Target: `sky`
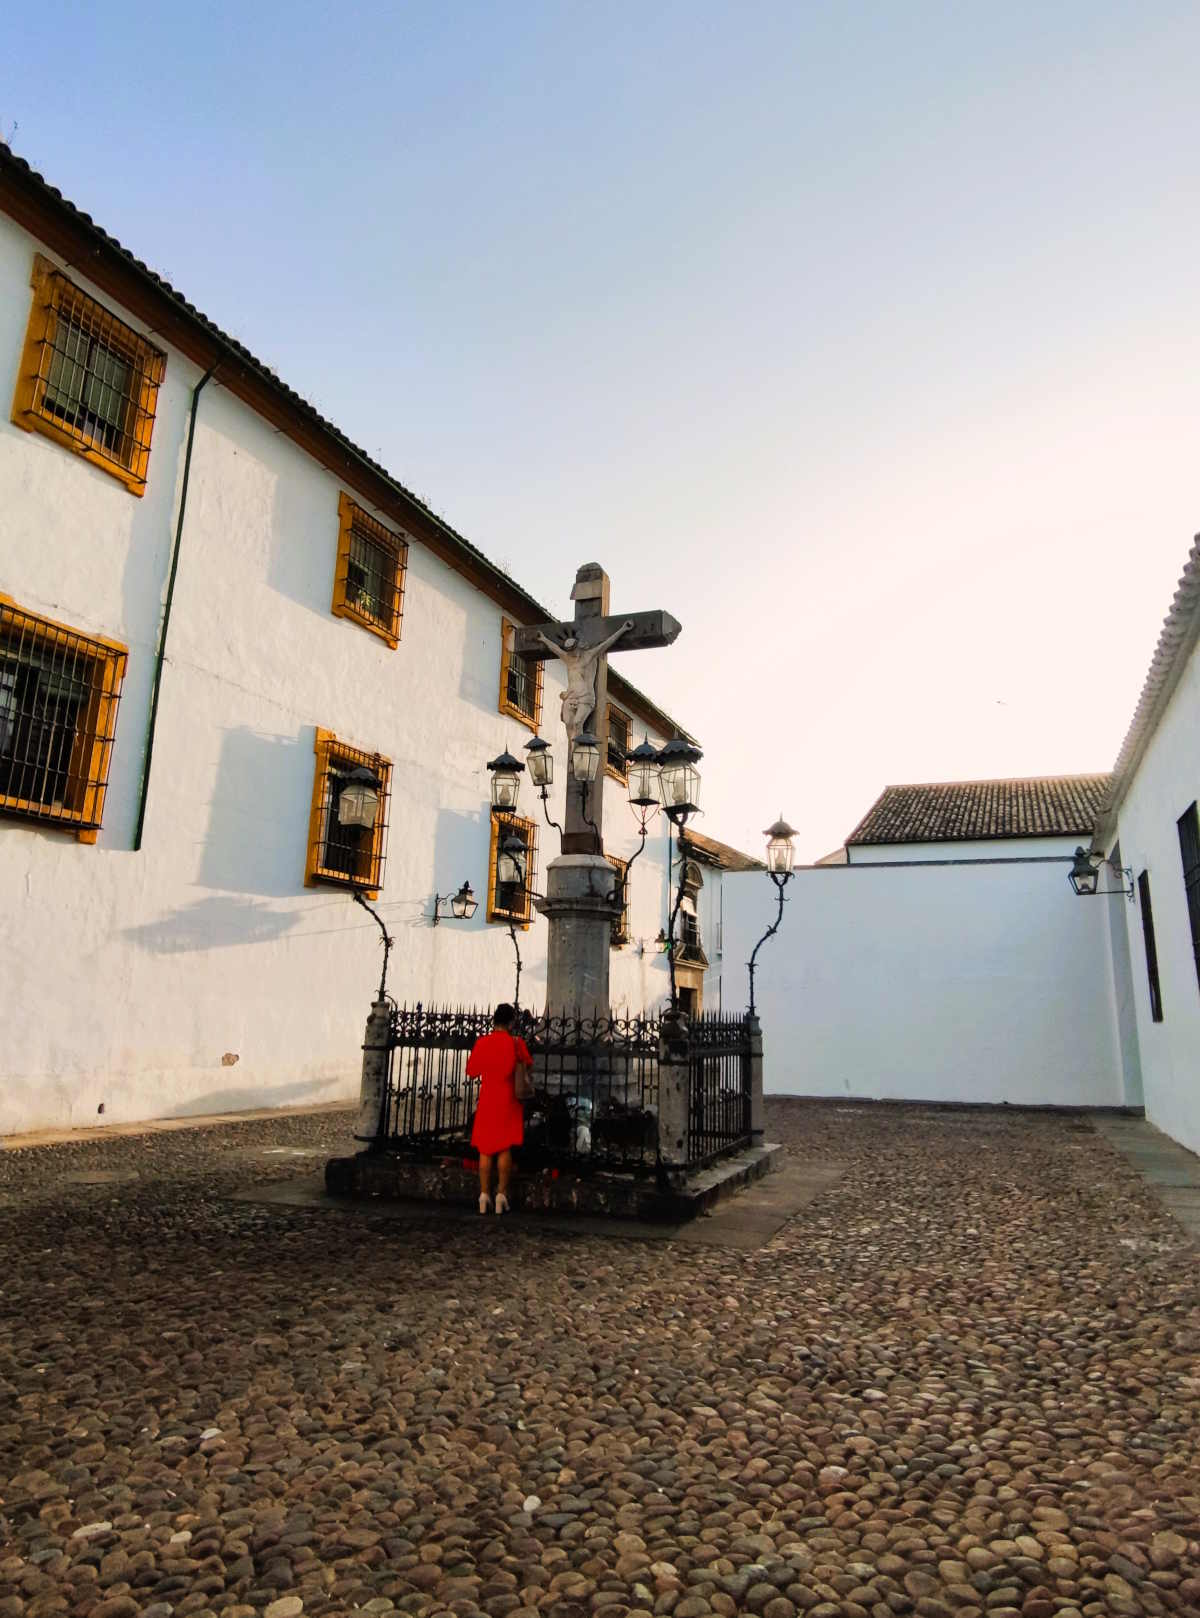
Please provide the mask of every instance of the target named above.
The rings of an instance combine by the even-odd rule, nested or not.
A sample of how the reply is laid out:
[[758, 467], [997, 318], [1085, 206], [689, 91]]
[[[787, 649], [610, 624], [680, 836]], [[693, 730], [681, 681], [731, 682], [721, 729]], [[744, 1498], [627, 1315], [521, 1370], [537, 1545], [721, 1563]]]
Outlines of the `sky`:
[[887, 783], [1108, 770], [1127, 728], [1200, 513], [1200, 97], [1200, 6], [1183, 4], [676, 3], [524, 3], [81, 5], [62, 0], [52, 30], [28, 7], [7, 22], [0, 66], [0, 132], [33, 166], [267, 363], [539, 599], [566, 616], [576, 566], [598, 560], [612, 577], [612, 611], [667, 608], [685, 627], [672, 648], [628, 654], [618, 665], [704, 746], [704, 832], [757, 852], [763, 828], [783, 811], [806, 861], [837, 847]]

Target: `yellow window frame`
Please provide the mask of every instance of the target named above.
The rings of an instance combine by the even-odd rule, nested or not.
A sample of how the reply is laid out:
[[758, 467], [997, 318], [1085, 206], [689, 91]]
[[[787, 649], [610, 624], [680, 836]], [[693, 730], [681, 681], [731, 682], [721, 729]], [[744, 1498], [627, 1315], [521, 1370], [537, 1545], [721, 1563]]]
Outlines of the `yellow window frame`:
[[[317, 727], [314, 739], [315, 762], [304, 882], [306, 887], [330, 885], [352, 890], [357, 888], [370, 898], [377, 898], [381, 890], [390, 797], [391, 761], [378, 754], [355, 748], [342, 741], [331, 731]], [[381, 780], [380, 812], [373, 830], [368, 874], [361, 878], [325, 865], [323, 859], [327, 843], [327, 824], [331, 806], [326, 804], [326, 786], [332, 766], [356, 767], [361, 765], [371, 769]]]
[[35, 641], [47, 642], [62, 650], [72, 649], [91, 665], [90, 691], [86, 710], [77, 726], [67, 773], [68, 789], [75, 801], [70, 805], [47, 805], [33, 799], [0, 794], [0, 813], [71, 831], [80, 842], [95, 844], [101, 827], [114, 741], [118, 705], [128, 662], [128, 648], [121, 643], [77, 629], [21, 607], [12, 597], [0, 592], [0, 629], [19, 617], [23, 633], [30, 633]]
[[613, 716], [617, 715], [623, 723], [623, 739], [622, 752], [627, 756], [632, 733], [632, 720], [630, 715], [610, 701], [606, 708], [606, 719], [604, 743], [604, 766], [606, 774], [623, 784], [628, 784], [628, 769], [620, 770], [610, 763], [608, 750], [609, 740], [612, 730]]
[[509, 675], [513, 656], [513, 638], [518, 626], [506, 617], [501, 618], [501, 657], [498, 704], [498, 713], [511, 717], [537, 733], [541, 722], [544, 678], [544, 665], [540, 660], [532, 662], [533, 674], [533, 709], [532, 714], [522, 709], [510, 700], [508, 690]]
[[[401, 632], [408, 547], [405, 540], [374, 517], [344, 492], [340, 492], [338, 505], [339, 525], [331, 611], [335, 616], [347, 618], [382, 639], [394, 650], [398, 647]], [[372, 543], [392, 554], [394, 565], [392, 597], [386, 619], [379, 619], [355, 601], [349, 581], [352, 537], [356, 529]]]
[[606, 854], [606, 858], [617, 874], [623, 899], [622, 910], [611, 924], [610, 942], [611, 948], [621, 948], [630, 942], [630, 896], [628, 876], [629, 861], [611, 854]]
[[[136, 497], [145, 494], [151, 440], [159, 392], [165, 373], [166, 355], [80, 288], [40, 252], [34, 256], [31, 284], [34, 295], [15, 387], [12, 417], [15, 424], [27, 431], [43, 434], [116, 478]], [[135, 375], [134, 389], [127, 401], [120, 436], [130, 445], [127, 459], [106, 449], [86, 429], [65, 424], [47, 406], [46, 399], [55, 335], [60, 319], [102, 334], [105, 344]]]
[[[491, 820], [487, 891], [487, 922], [506, 924], [513, 923], [526, 930], [532, 923], [532, 906], [531, 893], [535, 885], [537, 862], [537, 826], [535, 822], [515, 815], [492, 815]], [[497, 904], [497, 870], [500, 835], [514, 829], [523, 834], [526, 845], [526, 876], [524, 902], [521, 911], [510, 911]]]

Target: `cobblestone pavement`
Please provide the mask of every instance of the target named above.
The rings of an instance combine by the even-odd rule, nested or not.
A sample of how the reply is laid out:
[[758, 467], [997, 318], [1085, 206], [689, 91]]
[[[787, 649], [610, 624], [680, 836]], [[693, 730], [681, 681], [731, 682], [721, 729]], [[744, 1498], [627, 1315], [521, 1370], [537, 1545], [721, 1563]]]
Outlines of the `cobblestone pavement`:
[[776, 1102], [769, 1131], [804, 1160], [846, 1162], [847, 1173], [755, 1252], [544, 1233], [528, 1224], [262, 1206], [229, 1198], [259, 1180], [290, 1177], [344, 1140], [345, 1114], [293, 1118], [0, 1153], [0, 1615], [88, 1614], [90, 1618], [385, 1613], [621, 1618], [625, 1614], [984, 1618], [1200, 1613], [1200, 1292], [1195, 1251], [1121, 1156], [1077, 1118]]

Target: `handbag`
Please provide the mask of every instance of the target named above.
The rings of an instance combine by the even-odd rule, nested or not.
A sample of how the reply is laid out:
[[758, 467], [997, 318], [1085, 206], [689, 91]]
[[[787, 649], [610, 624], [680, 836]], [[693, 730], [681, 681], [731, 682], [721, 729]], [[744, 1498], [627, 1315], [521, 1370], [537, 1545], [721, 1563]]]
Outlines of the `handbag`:
[[516, 1044], [514, 1039], [514, 1070], [513, 1079], [515, 1096], [518, 1102], [524, 1103], [533, 1099], [535, 1094], [531, 1069], [515, 1061], [516, 1053]]

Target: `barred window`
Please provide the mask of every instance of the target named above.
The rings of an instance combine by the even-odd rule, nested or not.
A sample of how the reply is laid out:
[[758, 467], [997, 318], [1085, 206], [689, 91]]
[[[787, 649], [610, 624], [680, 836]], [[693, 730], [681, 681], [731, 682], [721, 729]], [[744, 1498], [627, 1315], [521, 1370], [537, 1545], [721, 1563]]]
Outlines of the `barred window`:
[[[536, 890], [537, 872], [537, 827], [533, 822], [517, 816], [492, 815], [489, 857], [488, 902], [488, 921], [515, 922], [528, 927], [532, 917], [532, 894]], [[523, 844], [523, 852], [519, 857], [524, 873], [522, 882], [500, 881], [500, 841], [510, 835], [515, 835]]]
[[134, 494], [144, 494], [158, 393], [165, 371], [165, 355], [70, 281], [43, 256], [37, 254], [31, 279], [34, 295], [14, 401], [13, 420], [27, 430], [45, 433], [119, 478]]
[[400, 636], [408, 544], [344, 494], [339, 495], [339, 535], [332, 606], [333, 614], [351, 619], [380, 636], [395, 650]]
[[1190, 934], [1198, 980], [1200, 980], [1200, 820], [1197, 805], [1194, 801], [1177, 822]]
[[[383, 885], [389, 813], [391, 762], [380, 755], [349, 747], [327, 730], [317, 729], [314, 747], [316, 758], [305, 877], [305, 885], [330, 884], [360, 889], [374, 897]], [[342, 795], [347, 786], [362, 781], [351, 774], [364, 769], [376, 782], [376, 805], [372, 825], [345, 822], [342, 812]]]
[[1148, 979], [1148, 989], [1152, 1021], [1160, 1023], [1163, 1019], [1163, 1011], [1152, 906], [1149, 873], [1143, 869], [1138, 878], [1137, 886], [1143, 933], [1143, 937]]
[[627, 781], [627, 756], [630, 745], [630, 718], [624, 712], [610, 703], [607, 709], [607, 739], [606, 768], [609, 774], [623, 782]]
[[57, 825], [76, 831], [82, 841], [94, 841], [101, 825], [120, 694], [127, 663], [126, 647], [93, 637], [22, 609], [6, 597], [0, 595], [0, 813]]
[[503, 617], [501, 627], [502, 647], [498, 709], [500, 713], [519, 719], [536, 732], [540, 724], [543, 687], [543, 665], [540, 661], [519, 655], [513, 649], [513, 639], [517, 627], [509, 620]]
[[610, 943], [612, 948], [620, 948], [629, 942], [630, 932], [628, 862], [610, 854], [605, 856], [616, 874], [614, 897], [620, 907], [611, 924]]

